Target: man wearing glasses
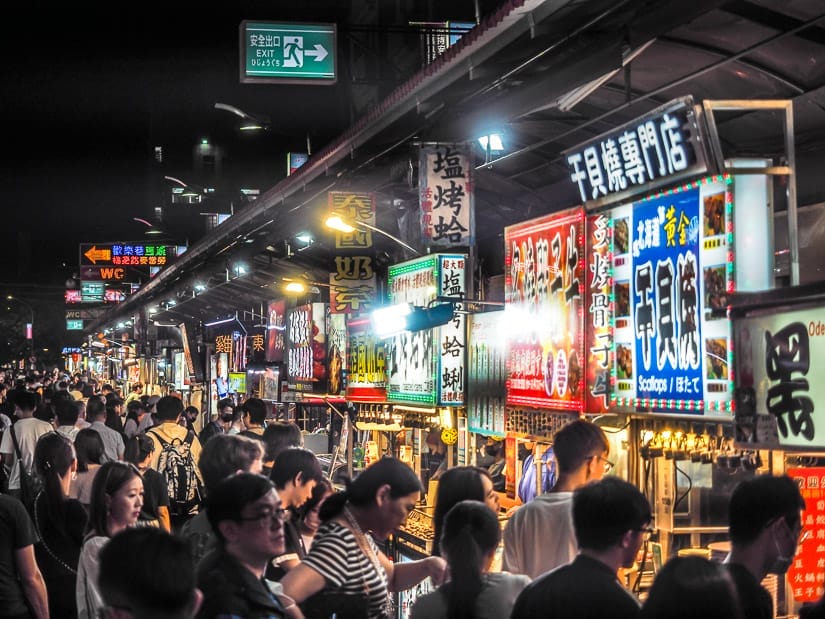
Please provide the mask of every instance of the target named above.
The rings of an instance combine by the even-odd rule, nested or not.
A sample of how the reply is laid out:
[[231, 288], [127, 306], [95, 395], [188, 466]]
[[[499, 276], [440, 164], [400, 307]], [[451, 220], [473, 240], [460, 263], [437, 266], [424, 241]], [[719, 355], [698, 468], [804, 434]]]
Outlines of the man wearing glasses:
[[503, 570], [516, 574], [525, 574], [534, 579], [548, 571], [573, 560], [578, 551], [571, 513], [574, 490], [590, 482], [599, 480], [614, 466], [607, 458], [609, 454], [609, 443], [602, 429], [590, 422], [576, 420], [563, 427], [554, 437], [553, 448], [557, 464], [558, 480], [550, 492], [540, 495], [519, 509], [509, 520], [504, 532]]
[[742, 605], [745, 619], [771, 619], [774, 615], [773, 602], [769, 593], [760, 584], [767, 574], [784, 575], [791, 565], [799, 545], [806, 537], [802, 530], [801, 512], [806, 505], [797, 485], [790, 477], [764, 475], [739, 483], [731, 495], [729, 514], [729, 533], [732, 546], [731, 552], [725, 561], [732, 577]]
[[224, 480], [209, 494], [207, 516], [218, 541], [218, 548], [206, 556], [198, 566], [198, 587], [204, 594], [204, 600], [198, 617], [204, 619], [280, 619], [285, 616], [283, 607], [267, 585], [263, 578], [268, 561], [274, 556], [282, 554], [284, 549], [284, 510], [274, 485], [265, 477], [249, 473], [239, 473]]
[[648, 501], [635, 486], [612, 475], [600, 481], [582, 486], [574, 492], [572, 509], [574, 526], [580, 552], [573, 562], [552, 571], [535, 580], [517, 597], [510, 619], [528, 619], [550, 617], [574, 617], [578, 619], [634, 619], [640, 615], [639, 604], [635, 597], [622, 586], [616, 574], [620, 567], [628, 568], [632, 566], [639, 550], [650, 534], [651, 510]]

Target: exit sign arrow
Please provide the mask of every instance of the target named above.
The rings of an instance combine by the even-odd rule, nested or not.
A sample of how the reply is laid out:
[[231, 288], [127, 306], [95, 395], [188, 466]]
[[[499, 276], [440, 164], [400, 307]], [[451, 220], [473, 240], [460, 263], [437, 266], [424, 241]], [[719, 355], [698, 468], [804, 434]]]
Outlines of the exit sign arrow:
[[306, 56], [314, 57], [316, 62], [323, 61], [328, 55], [328, 51], [320, 44], [314, 44], [314, 50], [307, 50], [304, 52]]

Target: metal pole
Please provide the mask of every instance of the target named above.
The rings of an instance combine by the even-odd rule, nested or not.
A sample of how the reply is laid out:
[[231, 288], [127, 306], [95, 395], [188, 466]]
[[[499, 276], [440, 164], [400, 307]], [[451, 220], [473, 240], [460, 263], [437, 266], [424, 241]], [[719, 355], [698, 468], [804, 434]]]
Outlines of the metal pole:
[[799, 257], [796, 178], [793, 103], [789, 101], [785, 111], [785, 148], [788, 168], [791, 170], [787, 177], [787, 206], [788, 236], [790, 256], [790, 273], [792, 286], [799, 285]]

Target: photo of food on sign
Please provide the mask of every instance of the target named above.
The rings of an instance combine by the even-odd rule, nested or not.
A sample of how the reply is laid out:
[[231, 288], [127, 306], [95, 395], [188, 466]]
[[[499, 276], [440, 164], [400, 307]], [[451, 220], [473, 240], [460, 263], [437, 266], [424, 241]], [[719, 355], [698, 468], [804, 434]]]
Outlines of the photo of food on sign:
[[614, 239], [614, 254], [624, 254], [629, 252], [629, 240], [630, 236], [629, 231], [629, 225], [628, 218], [623, 218], [615, 220]]
[[727, 348], [727, 342], [725, 338], [709, 338], [705, 340], [705, 348], [707, 375], [707, 379], [718, 380], [723, 380], [728, 378]]
[[555, 365], [555, 359], [552, 350], [548, 350], [547, 353], [545, 367], [545, 391], [549, 398], [553, 396], [554, 389]]
[[725, 206], [724, 193], [718, 193], [704, 197], [704, 233], [705, 237], [720, 235], [725, 232]]
[[568, 363], [568, 387], [572, 396], [577, 396], [579, 391], [579, 383], [581, 379], [582, 370], [578, 360], [578, 355], [575, 350], [570, 353]]
[[616, 350], [617, 377], [621, 379], [630, 379], [633, 375], [633, 365], [631, 347], [628, 345], [617, 345]]
[[723, 308], [727, 305], [726, 288], [726, 265], [716, 265], [703, 268], [704, 290], [704, 297], [705, 319], [715, 319], [711, 314], [711, 310]]
[[626, 281], [624, 282], [616, 282], [615, 289], [616, 317], [625, 317], [630, 315], [630, 283]]

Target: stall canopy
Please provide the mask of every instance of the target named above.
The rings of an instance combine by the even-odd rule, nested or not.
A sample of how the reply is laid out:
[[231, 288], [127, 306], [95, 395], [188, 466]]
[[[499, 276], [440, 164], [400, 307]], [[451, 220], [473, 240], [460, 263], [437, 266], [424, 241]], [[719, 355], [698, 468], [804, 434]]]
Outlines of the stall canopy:
[[[323, 226], [328, 191], [368, 191], [376, 195], [376, 226], [414, 246], [418, 245], [418, 152], [422, 143], [469, 142], [473, 144], [478, 263], [484, 277], [503, 273], [503, 227], [581, 203], [562, 152], [644, 114], [677, 97], [692, 95], [697, 102], [706, 99], [789, 99], [794, 103], [799, 205], [825, 201], [821, 175], [815, 172], [825, 152], [825, 16], [821, 0], [798, 0], [794, 2], [697, 0], [687, 3], [634, 0], [512, 0], [488, 12], [479, 25], [448, 50], [407, 79], [306, 164], [189, 248], [188, 252], [121, 305], [87, 327], [91, 332], [157, 303], [156, 320], [209, 319], [224, 312], [257, 308], [274, 296], [283, 277], [327, 282], [334, 253], [333, 237]], [[771, 112], [725, 113], [716, 120], [725, 157], [778, 157], [785, 150], [780, 117]], [[381, 235], [375, 237], [378, 270], [412, 256], [401, 245]], [[500, 134], [503, 151], [481, 148], [478, 137]], [[296, 239], [297, 233], [311, 231], [315, 240], [310, 246]]]

